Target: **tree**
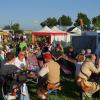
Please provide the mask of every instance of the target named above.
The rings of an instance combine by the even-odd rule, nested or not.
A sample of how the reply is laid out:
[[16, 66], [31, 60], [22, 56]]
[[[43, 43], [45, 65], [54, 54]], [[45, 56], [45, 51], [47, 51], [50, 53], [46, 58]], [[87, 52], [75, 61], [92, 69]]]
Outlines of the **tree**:
[[12, 31], [12, 29], [14, 33], [23, 33], [23, 30], [20, 29], [20, 24], [16, 23], [12, 25], [5, 25], [3, 29]]
[[57, 20], [54, 16], [53, 18], [49, 18], [47, 19], [47, 23], [49, 27], [52, 27], [57, 25]]
[[100, 15], [97, 16], [93, 18], [92, 19], [92, 23], [95, 28], [96, 29], [100, 29]]
[[57, 20], [54, 16], [53, 18], [49, 17], [50, 18], [46, 18], [48, 19], [43, 22], [42, 21], [40, 25], [43, 27], [45, 26], [52, 27], [57, 25]]
[[39, 24], [43, 27], [48, 25], [47, 24], [46, 20], [42, 22]]
[[11, 29], [10, 25], [6, 25], [6, 27], [5, 25], [3, 29], [6, 30], [10, 30]]
[[[88, 18], [86, 14], [80, 13], [79, 12], [76, 20], [76, 22], [75, 20], [74, 26], [82, 26], [83, 29], [86, 29], [90, 27], [91, 22], [89, 18]], [[81, 25], [82, 24], [84, 25]]]
[[61, 15], [63, 16], [59, 17], [58, 21], [58, 25], [64, 27], [62, 28], [69, 26], [73, 25], [72, 24], [72, 21], [70, 17], [69, 16]]
[[16, 23], [12, 25], [11, 28], [13, 31], [14, 29], [14, 33], [23, 33], [23, 30], [20, 29], [20, 24]]

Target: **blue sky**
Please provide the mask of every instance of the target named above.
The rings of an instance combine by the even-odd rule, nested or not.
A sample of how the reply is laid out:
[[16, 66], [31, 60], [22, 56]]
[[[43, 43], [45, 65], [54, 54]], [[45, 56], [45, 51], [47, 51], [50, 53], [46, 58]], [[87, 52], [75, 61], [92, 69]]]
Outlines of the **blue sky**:
[[80, 12], [82, 12], [86, 14], [87, 14], [88, 17], [91, 18], [100, 14], [100, 0], [0, 0], [0, 27], [2, 27], [11, 23], [12, 20], [12, 23], [16, 23], [16, 22], [20, 23], [22, 28], [27, 29], [38, 30], [40, 28], [39, 23], [44, 20], [48, 18], [49, 17], [54, 17], [59, 18], [62, 14], [67, 15], [71, 17], [74, 21], [77, 17], [77, 13]]

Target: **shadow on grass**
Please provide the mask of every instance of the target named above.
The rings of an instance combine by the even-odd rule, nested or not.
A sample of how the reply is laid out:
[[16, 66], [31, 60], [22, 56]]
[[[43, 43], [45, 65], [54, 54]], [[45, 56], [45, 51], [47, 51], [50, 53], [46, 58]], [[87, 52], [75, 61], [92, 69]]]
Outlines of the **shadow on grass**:
[[[80, 97], [79, 88], [76, 84], [72, 76], [68, 75], [63, 75], [61, 78], [61, 82], [62, 90], [58, 92], [58, 97], [59, 99], [57, 100], [80, 100]], [[32, 83], [28, 83], [29, 94], [30, 96], [30, 100], [40, 100], [37, 96], [36, 92], [37, 86], [37, 85]], [[99, 97], [99, 93], [98, 92], [93, 95], [93, 100], [100, 100], [98, 99]], [[50, 96], [50, 100], [55, 100], [55, 96], [53, 94], [51, 95]]]
[[[74, 79], [72, 79], [72, 77], [70, 76], [67, 77], [67, 74], [66, 77], [64, 76], [62, 77], [62, 79], [61, 79], [61, 84], [63, 87], [60, 93], [61, 93], [61, 95], [65, 96], [66, 99], [68, 100], [67, 98], [70, 98], [71, 100], [79, 100], [79, 90], [78, 87], [74, 81]], [[68, 78], [69, 77], [69, 78]]]

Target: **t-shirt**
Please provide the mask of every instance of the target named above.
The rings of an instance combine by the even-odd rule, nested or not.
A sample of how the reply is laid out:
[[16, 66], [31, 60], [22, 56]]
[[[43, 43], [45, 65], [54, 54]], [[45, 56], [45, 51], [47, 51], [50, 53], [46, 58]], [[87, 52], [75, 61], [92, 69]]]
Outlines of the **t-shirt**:
[[24, 48], [28, 48], [27, 47], [26, 41], [25, 43], [24, 41], [20, 43], [19, 46], [21, 49], [22, 51]]
[[22, 69], [22, 67], [26, 67], [26, 62], [24, 57], [23, 61], [20, 61], [17, 56], [15, 59], [14, 66], [15, 64], [18, 68]]
[[36, 56], [33, 54], [27, 58], [27, 62], [30, 66], [31, 63], [33, 66], [38, 66], [38, 62]]

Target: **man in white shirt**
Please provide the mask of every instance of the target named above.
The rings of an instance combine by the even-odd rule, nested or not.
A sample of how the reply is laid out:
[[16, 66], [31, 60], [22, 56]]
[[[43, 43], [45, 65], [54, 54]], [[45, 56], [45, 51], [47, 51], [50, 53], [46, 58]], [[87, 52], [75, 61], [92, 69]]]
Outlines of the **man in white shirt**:
[[18, 68], [22, 69], [27, 67], [26, 61], [25, 58], [25, 53], [22, 51], [20, 51], [18, 55], [19, 56], [15, 58], [15, 62], [14, 63]]

